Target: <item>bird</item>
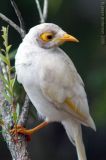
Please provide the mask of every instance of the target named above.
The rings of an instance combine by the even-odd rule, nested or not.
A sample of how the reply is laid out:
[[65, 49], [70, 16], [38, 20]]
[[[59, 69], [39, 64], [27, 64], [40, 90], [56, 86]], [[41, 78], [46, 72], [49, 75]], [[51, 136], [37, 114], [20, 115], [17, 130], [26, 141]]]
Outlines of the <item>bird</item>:
[[[30, 135], [42, 128], [53, 122], [58, 122], [62, 124], [66, 132], [69, 139], [76, 148], [78, 157], [79, 160], [87, 160], [87, 158], [83, 141], [81, 125], [89, 127], [96, 131], [96, 127], [94, 122], [90, 114], [89, 109], [87, 97], [84, 87], [84, 83], [82, 79], [78, 73], [72, 61], [69, 57], [60, 47], [63, 43], [68, 42], [79, 42], [79, 40], [73, 36], [64, 31], [62, 28], [55, 24], [51, 23], [43, 23], [32, 27], [26, 35], [21, 44], [20, 44], [15, 57], [15, 66], [17, 78], [18, 82], [22, 84], [24, 88], [32, 103], [43, 120], [43, 122], [37, 126], [29, 130], [21, 126], [17, 126], [17, 132], [23, 134]], [[11, 133], [15, 133], [15, 128], [11, 130]]]

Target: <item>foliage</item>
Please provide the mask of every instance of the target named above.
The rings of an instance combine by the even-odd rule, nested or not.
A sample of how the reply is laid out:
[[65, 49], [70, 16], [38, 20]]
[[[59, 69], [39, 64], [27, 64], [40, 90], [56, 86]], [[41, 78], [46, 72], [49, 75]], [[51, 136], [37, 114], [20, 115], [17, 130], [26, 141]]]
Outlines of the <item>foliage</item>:
[[15, 92], [14, 87], [16, 79], [16, 75], [14, 70], [14, 66], [11, 65], [11, 57], [9, 56], [10, 50], [12, 46], [8, 42], [8, 32], [9, 28], [8, 26], [6, 27], [2, 27], [2, 34], [3, 44], [3, 48], [0, 49], [0, 62], [3, 63], [4, 67], [4, 71], [5, 70], [4, 72], [2, 67], [2, 73], [0, 75], [0, 79], [2, 80], [4, 89], [3, 94], [3, 95], [5, 99], [12, 107], [13, 113], [12, 111], [13, 115], [12, 113], [13, 120], [15, 124], [18, 122], [19, 114], [19, 105], [16, 101]]

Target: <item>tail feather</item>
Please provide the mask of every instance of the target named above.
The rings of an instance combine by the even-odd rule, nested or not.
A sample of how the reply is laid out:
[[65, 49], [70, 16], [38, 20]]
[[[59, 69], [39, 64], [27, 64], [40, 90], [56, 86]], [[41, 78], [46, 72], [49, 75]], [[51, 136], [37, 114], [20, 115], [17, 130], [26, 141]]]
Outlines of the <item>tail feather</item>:
[[86, 156], [85, 149], [82, 138], [82, 134], [81, 127], [80, 125], [79, 131], [79, 135], [75, 136], [75, 140], [76, 148], [78, 155], [78, 159], [81, 160], [87, 160]]
[[82, 134], [81, 125], [75, 121], [71, 119], [67, 119], [69, 120], [64, 120], [62, 123], [70, 140], [76, 147], [77, 152], [78, 156], [78, 159], [81, 160], [87, 160], [86, 156], [85, 149], [82, 138]]

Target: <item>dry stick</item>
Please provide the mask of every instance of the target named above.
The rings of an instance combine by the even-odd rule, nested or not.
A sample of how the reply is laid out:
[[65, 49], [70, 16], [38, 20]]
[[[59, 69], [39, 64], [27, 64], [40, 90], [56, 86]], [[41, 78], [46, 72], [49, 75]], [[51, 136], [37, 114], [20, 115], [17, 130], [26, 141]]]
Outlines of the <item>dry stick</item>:
[[24, 32], [24, 30], [17, 25], [11, 20], [1, 13], [0, 14], [0, 18], [6, 22], [11, 26], [19, 33], [22, 38], [24, 38], [22, 36], [22, 32]]
[[45, 20], [46, 22], [47, 17], [48, 5], [48, 0], [44, 0], [43, 11], [44, 22]]
[[28, 109], [29, 103], [29, 98], [26, 94], [24, 105], [23, 105], [21, 114], [19, 120], [18, 124], [24, 126], [25, 123], [27, 119], [28, 111], [29, 107]]
[[35, 0], [39, 14], [40, 18], [40, 23], [44, 23], [45, 21], [45, 20], [43, 16], [43, 15], [40, 5], [39, 0]]
[[[14, 0], [10, 0], [11, 3], [17, 16], [20, 23], [20, 28], [22, 28], [21, 32], [22, 38], [24, 38], [26, 33], [25, 30], [24, 21], [19, 10], [17, 5], [16, 4]], [[22, 30], [23, 30], [23, 31], [22, 32]]]
[[40, 23], [44, 23], [46, 21], [47, 17], [48, 4], [48, 0], [44, 0], [43, 9], [43, 10], [42, 12], [41, 7], [39, 1], [40, 0], [35, 0], [37, 7], [40, 18]]

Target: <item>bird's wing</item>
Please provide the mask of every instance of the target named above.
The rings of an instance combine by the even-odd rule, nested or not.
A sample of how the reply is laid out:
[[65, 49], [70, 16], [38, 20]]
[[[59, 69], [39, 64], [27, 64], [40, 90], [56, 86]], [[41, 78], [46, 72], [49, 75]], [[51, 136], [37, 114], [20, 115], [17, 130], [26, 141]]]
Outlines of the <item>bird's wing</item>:
[[82, 80], [75, 68], [74, 65], [67, 55], [61, 50], [58, 50], [58, 54], [57, 54], [54, 56], [50, 55], [50, 57], [46, 57], [43, 62], [41, 71], [40, 72], [40, 85], [42, 92], [45, 97], [46, 98], [53, 103], [59, 108], [57, 109], [61, 109], [70, 114], [76, 119], [80, 121], [82, 123], [86, 125], [87, 125], [86, 119], [87, 121], [87, 117], [89, 114], [89, 110], [86, 95], [84, 88], [84, 85]]

